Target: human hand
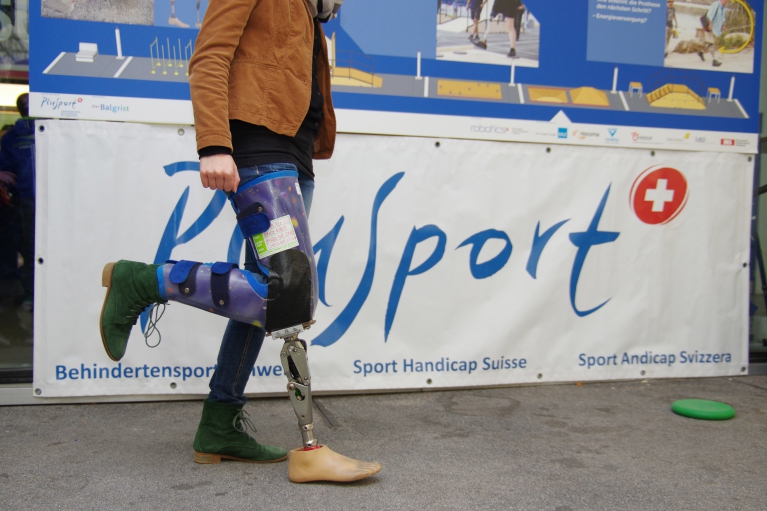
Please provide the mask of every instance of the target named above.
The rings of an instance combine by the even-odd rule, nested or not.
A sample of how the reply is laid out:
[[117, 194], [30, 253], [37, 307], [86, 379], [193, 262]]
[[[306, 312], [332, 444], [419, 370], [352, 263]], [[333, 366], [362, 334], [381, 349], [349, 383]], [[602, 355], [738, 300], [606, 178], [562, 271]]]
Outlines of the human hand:
[[236, 165], [231, 155], [225, 154], [217, 154], [215, 155], [205, 156], [200, 158], [200, 174], [202, 186], [214, 190], [231, 191], [235, 191], [239, 184], [240, 180]]
[[0, 171], [0, 183], [12, 186], [16, 184], [16, 176], [14, 173], [7, 171]]

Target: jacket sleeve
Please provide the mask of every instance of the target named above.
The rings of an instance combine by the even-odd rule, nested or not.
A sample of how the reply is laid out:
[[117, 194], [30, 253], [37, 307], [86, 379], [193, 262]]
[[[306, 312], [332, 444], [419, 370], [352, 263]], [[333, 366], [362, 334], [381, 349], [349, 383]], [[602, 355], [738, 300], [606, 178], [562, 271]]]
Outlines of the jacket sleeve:
[[229, 127], [228, 97], [230, 66], [244, 30], [254, 8], [259, 0], [211, 0], [198, 36], [194, 53], [190, 63], [190, 85], [198, 150], [210, 146], [220, 146], [232, 149], [231, 135]]

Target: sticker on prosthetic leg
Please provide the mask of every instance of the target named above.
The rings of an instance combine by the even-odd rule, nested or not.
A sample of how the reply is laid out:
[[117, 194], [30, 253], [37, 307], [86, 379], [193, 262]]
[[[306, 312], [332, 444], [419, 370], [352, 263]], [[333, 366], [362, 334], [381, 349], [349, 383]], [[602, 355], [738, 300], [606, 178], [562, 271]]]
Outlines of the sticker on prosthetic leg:
[[293, 224], [290, 215], [285, 216], [272, 220], [269, 229], [263, 233], [257, 234], [252, 237], [258, 256], [260, 259], [295, 247], [299, 245]]

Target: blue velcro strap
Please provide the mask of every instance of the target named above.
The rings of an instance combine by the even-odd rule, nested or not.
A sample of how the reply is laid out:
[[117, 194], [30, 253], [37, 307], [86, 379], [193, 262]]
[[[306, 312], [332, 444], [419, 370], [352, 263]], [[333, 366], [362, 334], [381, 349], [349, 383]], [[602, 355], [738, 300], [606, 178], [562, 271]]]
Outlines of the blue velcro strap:
[[158, 283], [158, 289], [161, 296], [163, 300], [167, 301], [167, 297], [165, 287], [164, 277], [163, 270], [163, 265], [158, 265], [156, 271], [156, 275]]
[[[180, 263], [176, 263], [169, 276], [171, 282], [177, 284], [178, 290], [179, 293], [184, 296], [193, 296], [196, 290], [196, 280], [198, 268], [203, 264], [199, 262], [187, 261], [181, 261]], [[183, 262], [183, 266], [174, 277], [173, 273]], [[180, 282], [176, 282], [174, 278], [177, 280], [184, 276], [186, 273], [186, 278]]]
[[229, 280], [231, 276], [231, 269], [238, 265], [230, 263], [218, 262], [212, 266], [211, 280], [210, 281], [211, 296], [214, 306], [218, 308], [227, 308], [230, 302], [229, 287]]
[[199, 263], [193, 261], [183, 260], [176, 263], [169, 273], [169, 278], [172, 283], [176, 284], [180, 284], [186, 281], [190, 272], [193, 267]]
[[221, 262], [217, 262], [212, 265], [211, 272], [217, 275], [224, 275], [228, 273], [234, 267], [238, 267], [238, 265], [233, 263]]
[[248, 238], [255, 235], [268, 231], [270, 225], [270, 221], [268, 217], [265, 213], [257, 213], [246, 217], [238, 219], [238, 224], [244, 238]]

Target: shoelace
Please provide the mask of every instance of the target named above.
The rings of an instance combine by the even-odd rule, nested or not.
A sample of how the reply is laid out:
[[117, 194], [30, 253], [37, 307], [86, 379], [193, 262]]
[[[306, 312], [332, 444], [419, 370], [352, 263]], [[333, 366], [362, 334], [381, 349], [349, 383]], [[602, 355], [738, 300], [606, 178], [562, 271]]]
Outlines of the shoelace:
[[[143, 336], [144, 336], [146, 345], [150, 348], [156, 348], [161, 342], [161, 334], [156, 324], [159, 322], [165, 311], [165, 303], [156, 304], [158, 303], [152, 303], [148, 310], [148, 321]], [[149, 338], [156, 332], [158, 336], [158, 342], [153, 345], [149, 343]], [[162, 307], [161, 310], [158, 305]]]
[[239, 432], [246, 433], [249, 429], [255, 433], [258, 431], [253, 423], [249, 418], [249, 414], [242, 408], [235, 416], [233, 420], [233, 426], [235, 430]]

